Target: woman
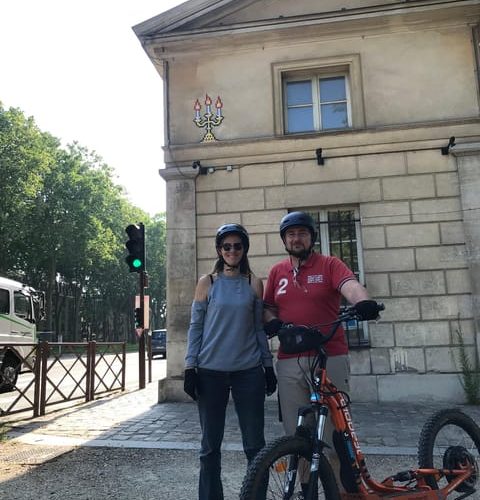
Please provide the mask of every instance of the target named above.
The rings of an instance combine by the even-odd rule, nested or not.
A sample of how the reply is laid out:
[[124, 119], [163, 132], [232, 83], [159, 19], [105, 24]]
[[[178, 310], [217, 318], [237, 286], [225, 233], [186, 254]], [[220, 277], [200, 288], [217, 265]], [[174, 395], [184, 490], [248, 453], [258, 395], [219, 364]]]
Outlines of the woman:
[[201, 277], [197, 285], [192, 309], [185, 363], [184, 391], [197, 401], [202, 432], [200, 459], [199, 500], [223, 500], [223, 491], [221, 479], [221, 454], [220, 450], [224, 432], [226, 409], [231, 390], [241, 430], [244, 451], [249, 462], [264, 445], [264, 405], [265, 393], [272, 394], [276, 389], [276, 380], [272, 364], [272, 358], [262, 324], [263, 306], [263, 283], [251, 272], [248, 261], [249, 239], [247, 231], [240, 224], [225, 224], [218, 229], [215, 241], [218, 258], [212, 273]]

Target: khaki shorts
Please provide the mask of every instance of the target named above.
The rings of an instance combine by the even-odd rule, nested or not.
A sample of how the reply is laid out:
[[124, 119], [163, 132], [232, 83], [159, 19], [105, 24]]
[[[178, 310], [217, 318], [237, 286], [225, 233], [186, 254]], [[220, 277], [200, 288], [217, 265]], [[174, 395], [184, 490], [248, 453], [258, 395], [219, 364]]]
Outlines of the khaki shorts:
[[[284, 430], [287, 435], [294, 434], [297, 424], [297, 414], [298, 408], [309, 404], [310, 400], [310, 389], [305, 379], [309, 374], [309, 367], [313, 359], [308, 357], [301, 357], [278, 360], [276, 364], [276, 368], [278, 381], [278, 391]], [[332, 380], [339, 390], [349, 392], [349, 360], [348, 355], [330, 356], [327, 361], [327, 369], [329, 377]], [[333, 427], [329, 418], [326, 424], [324, 439], [332, 447], [332, 435]]]

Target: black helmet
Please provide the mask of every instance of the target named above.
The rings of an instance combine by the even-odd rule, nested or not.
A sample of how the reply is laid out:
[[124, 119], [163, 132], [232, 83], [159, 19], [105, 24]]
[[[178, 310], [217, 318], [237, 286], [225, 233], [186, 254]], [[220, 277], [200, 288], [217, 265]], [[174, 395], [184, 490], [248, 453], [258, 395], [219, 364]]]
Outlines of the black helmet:
[[285, 234], [288, 228], [295, 226], [300, 226], [308, 228], [311, 234], [312, 238], [312, 245], [315, 243], [316, 237], [315, 227], [314, 222], [311, 216], [304, 212], [299, 211], [295, 211], [287, 214], [282, 219], [280, 223], [280, 235], [283, 241]]
[[246, 254], [249, 249], [249, 238], [248, 234], [246, 230], [242, 225], [234, 223], [226, 224], [219, 227], [216, 234], [215, 242], [217, 249], [221, 244], [222, 240], [229, 234], [238, 234], [241, 238], [245, 253]]

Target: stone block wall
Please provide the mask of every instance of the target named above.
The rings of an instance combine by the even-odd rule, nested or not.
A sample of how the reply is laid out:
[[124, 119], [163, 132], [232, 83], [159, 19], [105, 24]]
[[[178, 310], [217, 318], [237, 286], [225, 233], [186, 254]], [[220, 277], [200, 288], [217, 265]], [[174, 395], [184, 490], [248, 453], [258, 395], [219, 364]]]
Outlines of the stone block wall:
[[250, 262], [255, 273], [265, 280], [271, 266], [286, 255], [278, 233], [279, 220], [289, 209], [304, 208], [355, 207], [359, 209], [366, 285], [372, 297], [385, 303], [386, 309], [380, 322], [369, 324], [370, 347], [351, 351], [352, 395], [356, 401], [380, 400], [388, 401], [412, 398], [464, 401], [458, 373], [458, 339], [455, 332], [461, 329], [470, 354], [474, 355], [474, 337], [471, 282], [469, 274], [456, 157], [442, 156], [437, 149], [422, 151], [410, 151], [326, 159], [325, 166], [320, 166], [312, 159], [242, 165], [233, 165], [233, 171], [222, 169], [196, 178], [197, 276], [210, 272], [215, 259], [214, 234], [220, 225], [227, 222], [243, 223], [251, 235]]

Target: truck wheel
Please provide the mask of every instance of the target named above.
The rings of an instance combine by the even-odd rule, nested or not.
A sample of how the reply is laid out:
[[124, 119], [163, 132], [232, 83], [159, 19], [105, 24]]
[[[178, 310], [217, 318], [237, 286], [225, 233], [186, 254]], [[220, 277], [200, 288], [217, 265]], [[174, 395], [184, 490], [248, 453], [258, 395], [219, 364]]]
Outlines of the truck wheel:
[[6, 358], [8, 359], [4, 359], [0, 372], [0, 393], [8, 392], [13, 390], [16, 384], [18, 378], [19, 366], [18, 362], [10, 358]]

